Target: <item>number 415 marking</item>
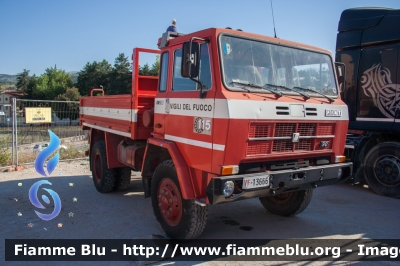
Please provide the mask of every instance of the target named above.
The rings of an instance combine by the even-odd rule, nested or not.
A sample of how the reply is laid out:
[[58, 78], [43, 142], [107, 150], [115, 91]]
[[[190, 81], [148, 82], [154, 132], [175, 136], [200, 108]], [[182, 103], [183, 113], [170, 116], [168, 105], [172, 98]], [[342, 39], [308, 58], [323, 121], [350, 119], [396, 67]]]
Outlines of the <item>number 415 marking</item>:
[[206, 134], [210, 135], [211, 134], [211, 130], [212, 122], [210, 118], [195, 117], [194, 120], [194, 133]]

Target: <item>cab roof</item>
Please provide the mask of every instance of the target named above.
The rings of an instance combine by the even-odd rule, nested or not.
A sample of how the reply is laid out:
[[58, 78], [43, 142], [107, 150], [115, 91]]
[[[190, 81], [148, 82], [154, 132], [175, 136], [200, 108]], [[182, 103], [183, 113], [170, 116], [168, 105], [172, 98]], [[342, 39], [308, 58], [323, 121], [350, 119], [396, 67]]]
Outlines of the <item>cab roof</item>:
[[339, 51], [347, 49], [360, 49], [363, 47], [386, 43], [392, 43], [400, 41], [400, 9], [396, 9], [377, 7], [365, 7], [361, 8], [353, 8], [345, 10], [342, 12], [338, 27], [337, 41], [336, 46], [336, 51]]
[[[170, 33], [171, 39], [168, 39], [166, 46], [171, 46], [179, 44], [190, 40], [190, 38], [195, 37], [205, 38], [206, 37], [213, 37], [217, 38], [221, 34], [226, 34], [230, 35], [258, 40], [275, 44], [280, 45], [288, 46], [310, 50], [324, 53], [331, 54], [331, 52], [327, 50], [317, 47], [309, 45], [291, 41], [283, 39], [266, 36], [261, 35], [238, 30], [219, 28], [209, 28], [202, 30], [198, 31], [188, 34], [174, 33]], [[161, 50], [164, 47], [162, 46], [163, 38], [169, 33], [164, 33], [162, 38], [158, 39], [158, 45]]]

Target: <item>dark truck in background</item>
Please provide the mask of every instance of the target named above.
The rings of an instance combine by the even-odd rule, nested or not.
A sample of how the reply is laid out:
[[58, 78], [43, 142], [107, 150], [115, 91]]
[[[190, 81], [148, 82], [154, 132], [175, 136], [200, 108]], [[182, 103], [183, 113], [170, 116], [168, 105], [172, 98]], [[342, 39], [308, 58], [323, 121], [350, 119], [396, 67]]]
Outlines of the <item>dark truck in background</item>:
[[346, 157], [353, 161], [354, 173], [354, 183], [365, 181], [376, 194], [400, 198], [400, 63], [400, 9], [380, 8], [355, 8], [344, 10], [341, 15], [338, 30], [336, 48], [336, 61], [345, 64], [345, 87], [341, 92], [342, 98], [348, 106], [349, 116], [349, 133], [346, 143]]

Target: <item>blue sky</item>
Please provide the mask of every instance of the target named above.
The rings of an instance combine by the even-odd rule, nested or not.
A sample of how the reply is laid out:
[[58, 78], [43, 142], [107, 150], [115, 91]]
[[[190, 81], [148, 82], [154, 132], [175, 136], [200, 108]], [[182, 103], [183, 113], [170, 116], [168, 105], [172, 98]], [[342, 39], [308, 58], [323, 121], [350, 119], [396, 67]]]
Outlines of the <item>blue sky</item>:
[[[157, 40], [170, 24], [173, 18], [177, 19], [178, 32], [187, 33], [211, 27], [229, 27], [259, 34], [273, 36], [273, 28], [270, 1], [242, 0], [165, 1], [107, 0], [71, 0], [65, 1], [43, 0], [0, 0], [0, 35], [0, 74], [16, 74], [25, 69], [30, 70], [30, 74], [40, 75], [49, 67], [55, 66], [66, 71], [80, 71], [87, 62], [106, 60], [112, 64], [119, 53], [123, 53], [130, 58], [133, 47], [157, 49]], [[395, 0], [273, 0], [273, 5], [278, 38], [287, 39], [324, 48], [334, 53], [338, 22], [342, 11], [348, 8], [364, 6], [378, 6], [400, 8], [400, 1]]]

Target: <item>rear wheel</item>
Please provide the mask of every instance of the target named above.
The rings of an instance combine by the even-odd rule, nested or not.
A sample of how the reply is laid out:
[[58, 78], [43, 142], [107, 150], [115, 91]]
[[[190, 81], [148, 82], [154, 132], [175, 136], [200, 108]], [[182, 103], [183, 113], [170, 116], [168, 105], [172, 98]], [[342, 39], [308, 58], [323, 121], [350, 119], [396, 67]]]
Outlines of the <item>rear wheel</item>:
[[312, 189], [290, 192], [285, 193], [274, 196], [260, 197], [259, 199], [263, 206], [271, 213], [283, 216], [292, 216], [296, 215], [300, 213], [306, 209], [310, 202], [312, 197], [313, 191]]
[[364, 162], [364, 175], [366, 182], [371, 190], [380, 195], [399, 198], [400, 196], [400, 144], [396, 142], [384, 142], [373, 147], [366, 156]]
[[116, 168], [116, 180], [115, 184], [114, 189], [118, 191], [122, 191], [127, 189], [129, 187], [131, 179], [131, 168], [127, 167], [123, 167], [119, 168]]
[[156, 169], [153, 175], [151, 186], [151, 194], [153, 210], [157, 220], [167, 235], [176, 239], [192, 239], [198, 237], [203, 231], [205, 227], [207, 218], [207, 207], [203, 207], [195, 203], [195, 200], [187, 200], [183, 199], [176, 172], [175, 167], [171, 159], [161, 163]]
[[114, 187], [116, 178], [116, 170], [108, 168], [107, 161], [106, 147], [104, 140], [100, 140], [95, 143], [92, 150], [91, 155], [92, 175], [94, 184], [97, 190], [102, 193], [106, 193], [112, 191]]

